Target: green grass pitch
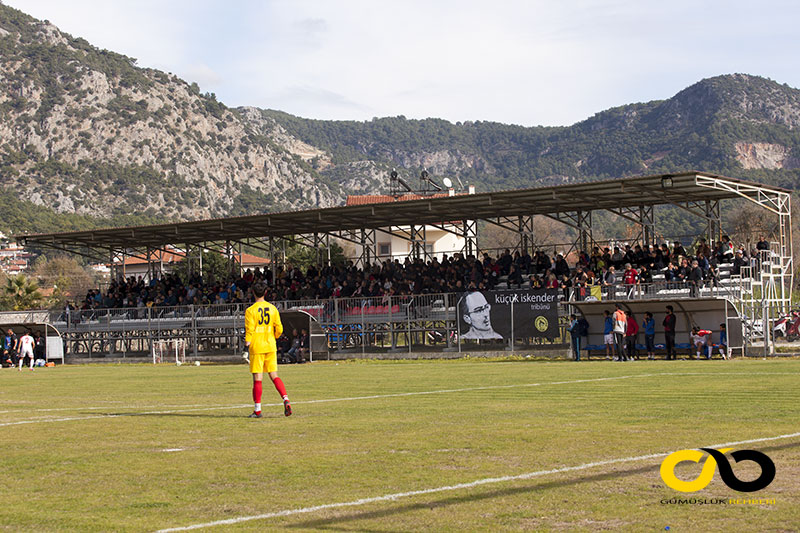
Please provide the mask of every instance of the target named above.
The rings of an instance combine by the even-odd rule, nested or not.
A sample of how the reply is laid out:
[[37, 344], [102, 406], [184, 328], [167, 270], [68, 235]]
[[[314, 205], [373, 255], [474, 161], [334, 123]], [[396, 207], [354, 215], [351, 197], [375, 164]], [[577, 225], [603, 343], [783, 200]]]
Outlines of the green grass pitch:
[[[265, 381], [263, 419], [251, 419], [250, 377], [245, 366], [96, 365], [0, 371], [0, 485], [4, 497], [0, 510], [0, 531], [155, 531], [302, 509], [309, 511], [203, 527], [202, 531], [668, 531], [797, 531], [800, 527], [800, 437], [782, 437], [800, 431], [800, 360], [586, 362], [496, 361], [468, 360], [407, 362], [325, 362], [279, 368], [293, 404], [294, 415], [286, 419], [273, 385]], [[781, 438], [733, 447], [763, 451], [777, 466], [773, 484], [753, 494], [738, 493], [726, 486], [717, 471], [709, 487], [689, 495], [667, 488], [658, 474], [663, 456], [636, 460], [629, 458], [767, 437]], [[500, 477], [472, 486], [314, 510], [308, 508], [468, 483]], [[740, 480], [754, 479], [761, 472], [750, 463], [732, 464]], [[737, 504], [669, 504], [672, 498], [704, 500], [741, 500]], [[683, 463], [676, 472], [682, 480], [697, 477], [700, 467]], [[614, 458], [621, 462], [590, 466]], [[532, 473], [528, 478], [502, 479]]]

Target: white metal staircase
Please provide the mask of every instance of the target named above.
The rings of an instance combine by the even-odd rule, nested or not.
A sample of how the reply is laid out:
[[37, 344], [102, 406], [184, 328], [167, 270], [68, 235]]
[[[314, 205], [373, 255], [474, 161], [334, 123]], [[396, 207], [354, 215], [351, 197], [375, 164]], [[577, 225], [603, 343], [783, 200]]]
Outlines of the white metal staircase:
[[738, 294], [732, 299], [743, 320], [744, 333], [750, 342], [767, 342], [772, 353], [772, 327], [775, 319], [789, 311], [791, 306], [792, 258], [782, 253], [785, 249], [780, 243], [771, 243], [771, 249], [759, 252], [758, 256], [751, 259], [751, 266], [742, 266], [740, 275], [733, 277]]

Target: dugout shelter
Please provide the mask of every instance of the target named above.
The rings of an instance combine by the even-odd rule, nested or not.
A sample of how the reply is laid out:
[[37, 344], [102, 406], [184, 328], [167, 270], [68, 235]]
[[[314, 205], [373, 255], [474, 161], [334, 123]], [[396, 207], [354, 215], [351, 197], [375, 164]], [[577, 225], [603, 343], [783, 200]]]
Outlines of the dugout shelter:
[[[712, 331], [711, 343], [719, 344], [720, 324], [726, 324], [727, 336], [727, 345], [730, 349], [740, 351], [744, 349], [743, 328], [739, 314], [732, 302], [726, 298], [705, 298], [626, 300], [586, 301], [570, 302], [589, 322], [589, 333], [586, 345], [581, 348], [591, 354], [606, 355], [603, 336], [604, 326], [604, 311], [614, 312], [618, 303], [624, 311], [628, 311], [640, 326], [647, 311], [653, 313], [657, 332], [655, 341], [658, 350], [663, 351], [664, 338], [662, 323], [666, 313], [666, 305], [673, 306], [676, 317], [675, 343], [679, 351], [691, 351], [691, 331], [694, 326]], [[639, 353], [644, 353], [643, 334], [639, 333], [637, 346]]]
[[12, 329], [19, 338], [28, 330], [33, 334], [39, 333], [45, 340], [45, 361], [56, 361], [64, 362], [64, 344], [59, 330], [50, 323], [50, 314], [46, 311], [11, 311], [9, 312], [0, 312], [0, 335], [4, 334], [8, 329]]

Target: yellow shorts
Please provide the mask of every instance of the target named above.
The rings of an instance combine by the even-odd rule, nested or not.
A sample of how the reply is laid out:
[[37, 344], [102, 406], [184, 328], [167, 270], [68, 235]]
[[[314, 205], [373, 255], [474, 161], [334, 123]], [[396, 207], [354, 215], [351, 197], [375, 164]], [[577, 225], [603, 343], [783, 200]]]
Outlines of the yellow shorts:
[[277, 372], [277, 356], [275, 351], [270, 353], [260, 353], [250, 354], [250, 373], [262, 373]]

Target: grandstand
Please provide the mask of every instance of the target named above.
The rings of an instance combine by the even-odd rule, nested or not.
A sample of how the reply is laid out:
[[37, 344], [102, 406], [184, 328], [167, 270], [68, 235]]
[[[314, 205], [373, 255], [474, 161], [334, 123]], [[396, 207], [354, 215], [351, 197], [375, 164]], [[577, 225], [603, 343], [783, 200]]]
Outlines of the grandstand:
[[[186, 255], [196, 248], [217, 250], [234, 259], [245, 245], [268, 252], [272, 265], [283, 267], [282, 244], [288, 241], [306, 244], [318, 250], [321, 265], [331, 237], [357, 243], [362, 252], [353, 268], [368, 274], [378, 256], [373, 233], [379, 228], [404, 228], [397, 233], [410, 242], [409, 269], [415, 273], [430, 266], [421, 226], [443, 226], [445, 221], [463, 220], [461, 227], [448, 228], [464, 237], [465, 248], [449, 263], [457, 272], [480, 257], [474, 237], [474, 222], [479, 219], [516, 232], [519, 238], [514, 251], [528, 256], [535, 231], [533, 215], [544, 215], [574, 228], [577, 238], [570, 251], [588, 251], [596, 244], [592, 232], [592, 213], [605, 210], [631, 221], [641, 230], [635, 240], [645, 247], [657, 245], [654, 206], [674, 205], [706, 222], [705, 238], [710, 242], [721, 242], [720, 202], [731, 198], [751, 202], [777, 216], [776, 230], [768, 249], [749, 254], [745, 265], [720, 261], [712, 281], [689, 283], [684, 279], [669, 279], [661, 268], [652, 269], [652, 279], [593, 288], [585, 284], [557, 284], [563, 298], [562, 315], [573, 305], [585, 314], [598, 312], [615, 301], [648, 300], [657, 305], [680, 300], [687, 311], [687, 325], [694, 321], [691, 308], [714, 300], [723, 314], [714, 316], [729, 323], [733, 338], [742, 337], [741, 351], [760, 341], [771, 351], [770, 319], [789, 309], [793, 267], [792, 263], [790, 190], [705, 173], [688, 172], [508, 191], [444, 197], [427, 197], [401, 202], [351, 206], [180, 223], [74, 232], [14, 236], [19, 242], [71, 252], [95, 258], [151, 257], [154, 251], [181, 247]], [[331, 351], [380, 350], [410, 351], [460, 347], [458, 301], [471, 280], [466, 272], [463, 286], [446, 282], [422, 291], [419, 285], [410, 291], [306, 297], [289, 288], [277, 297], [279, 308], [303, 313], [327, 338], [327, 346]], [[134, 354], [149, 351], [155, 339], [183, 337], [192, 353], [237, 350], [244, 302], [220, 305], [190, 302], [182, 305], [137, 308], [72, 310], [53, 314], [51, 321], [66, 338], [68, 355]], [[491, 281], [491, 290], [537, 288], [538, 278], [526, 269], [524, 280], [503, 269]], [[537, 341], [511, 338], [510, 345], [524, 348]], [[486, 342], [469, 345], [471, 350], [499, 348]], [[601, 300], [589, 306], [582, 302], [594, 299]]]

